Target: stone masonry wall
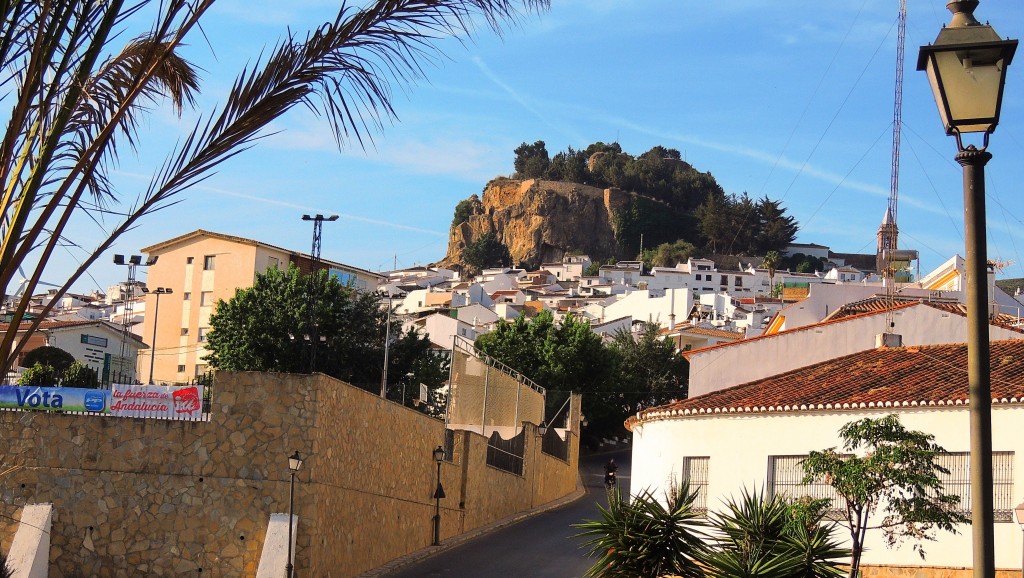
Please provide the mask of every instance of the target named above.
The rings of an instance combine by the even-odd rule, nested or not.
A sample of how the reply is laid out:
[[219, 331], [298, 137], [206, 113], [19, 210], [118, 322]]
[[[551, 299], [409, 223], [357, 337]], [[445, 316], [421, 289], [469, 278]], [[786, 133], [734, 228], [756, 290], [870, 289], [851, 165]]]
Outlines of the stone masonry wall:
[[[298, 576], [349, 577], [431, 544], [437, 469], [430, 452], [443, 442], [444, 423], [325, 376], [220, 372], [217, 376], [211, 422], [184, 422], [0, 411], [0, 548], [8, 550], [24, 503], [54, 503], [50, 576], [166, 576], [188, 574], [206, 577], [254, 576], [269, 516], [288, 509], [288, 456], [297, 449], [305, 460], [296, 480], [295, 510], [298, 515], [296, 566]], [[573, 492], [576, 481], [578, 439], [573, 434], [570, 464], [542, 454], [537, 435], [527, 435], [525, 476], [515, 476], [485, 465], [486, 439], [476, 434], [456, 431], [454, 459], [441, 465], [441, 480], [448, 497], [442, 501], [442, 540]]]

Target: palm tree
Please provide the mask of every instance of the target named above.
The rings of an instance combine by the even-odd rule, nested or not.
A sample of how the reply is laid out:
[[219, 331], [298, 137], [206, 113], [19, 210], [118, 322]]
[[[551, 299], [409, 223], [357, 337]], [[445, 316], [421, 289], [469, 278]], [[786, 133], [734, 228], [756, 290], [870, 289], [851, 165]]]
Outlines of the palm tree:
[[[475, 22], [482, 21], [497, 33], [527, 13], [547, 8], [549, 0], [370, 0], [368, 7], [356, 10], [343, 0], [335, 18], [302, 36], [290, 33], [265, 58], [241, 72], [222, 107], [208, 112], [182, 137], [141, 195], [125, 200], [106, 178], [121, 149], [141, 147], [136, 128], [151, 105], [168, 98], [178, 110], [192, 103], [201, 86], [194, 66], [176, 53], [190, 35], [197, 35], [203, 17], [216, 0], [40, 0], [0, 3], [0, 81], [9, 107], [0, 153], [0, 286], [9, 287], [17, 271], [28, 269], [27, 282], [0, 344], [0, 361], [6, 371], [18, 355], [13, 343], [31, 297], [56, 246], [72, 242], [64, 235], [69, 223], [76, 219], [116, 220], [110, 231], [57, 292], [56, 296], [27, 330], [33, 332], [54, 303], [121, 234], [137, 225], [142, 217], [178, 201], [178, 194], [209, 176], [214, 167], [256, 144], [269, 124], [299, 103], [312, 109], [328, 121], [340, 146], [353, 142], [364, 146], [369, 133], [395, 117], [391, 86], [411, 83], [424, 75], [420, 60], [438, 55], [437, 41], [445, 37], [469, 35]], [[132, 30], [142, 31], [117, 51], [112, 45]]]
[[777, 251], [772, 250], [767, 252], [762, 262], [762, 266], [768, 270], [770, 281], [770, 291], [774, 292], [774, 278], [778, 265], [780, 264], [781, 258]]

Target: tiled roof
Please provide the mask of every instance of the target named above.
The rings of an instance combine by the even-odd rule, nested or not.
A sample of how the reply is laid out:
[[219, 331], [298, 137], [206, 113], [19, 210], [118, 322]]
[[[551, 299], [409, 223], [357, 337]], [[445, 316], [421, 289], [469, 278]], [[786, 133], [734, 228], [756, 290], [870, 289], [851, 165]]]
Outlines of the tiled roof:
[[[894, 407], [955, 406], [968, 404], [967, 365], [967, 348], [965, 344], [874, 349], [834, 359], [670, 404], [645, 410], [629, 421], [633, 424], [679, 416], [728, 413], [783, 412]], [[991, 396], [994, 403], [1024, 403], [1024, 339], [991, 342]]]
[[[874, 296], [864, 300], [844, 305], [827, 317], [826, 321], [836, 320], [866, 312], [882, 312], [888, 308], [886, 296]], [[895, 301], [901, 304], [912, 303], [919, 303], [941, 311], [952, 313], [966, 317], [967, 309], [965, 304], [954, 301], [927, 301], [920, 298], [914, 298], [895, 296]], [[1014, 331], [1024, 333], [1017, 316], [1000, 313], [990, 318], [990, 324]]]
[[714, 328], [701, 327], [676, 327], [676, 331], [680, 333], [689, 333], [723, 338], [734, 339], [738, 340], [744, 338], [744, 333], [725, 330]]

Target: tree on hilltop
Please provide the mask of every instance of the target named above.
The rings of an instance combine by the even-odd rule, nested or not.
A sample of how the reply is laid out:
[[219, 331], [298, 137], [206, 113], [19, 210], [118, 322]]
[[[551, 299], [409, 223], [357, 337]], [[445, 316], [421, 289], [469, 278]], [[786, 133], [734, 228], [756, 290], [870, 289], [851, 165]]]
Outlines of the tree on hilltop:
[[495, 232], [491, 231], [482, 235], [477, 239], [467, 245], [463, 253], [463, 262], [474, 271], [480, 271], [487, 268], [512, 265], [512, 258], [508, 247], [498, 239]]
[[550, 165], [550, 158], [544, 141], [537, 141], [532, 144], [523, 143], [515, 149], [515, 158], [514, 165], [517, 178], [524, 179], [544, 178]]

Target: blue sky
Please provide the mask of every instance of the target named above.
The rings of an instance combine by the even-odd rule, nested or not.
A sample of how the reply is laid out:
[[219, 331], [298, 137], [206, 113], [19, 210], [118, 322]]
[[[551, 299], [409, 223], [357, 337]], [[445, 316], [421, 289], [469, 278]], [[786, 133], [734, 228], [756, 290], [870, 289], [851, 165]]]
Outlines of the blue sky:
[[[425, 264], [443, 258], [455, 203], [481, 191], [488, 179], [513, 172], [513, 151], [520, 143], [544, 140], [550, 153], [599, 141], [618, 141], [624, 150], [637, 155], [656, 145], [679, 149], [698, 170], [711, 172], [727, 192], [779, 199], [800, 224], [799, 242], [825, 244], [840, 252], [872, 252], [889, 191], [898, 0], [852, 0], [847, 2], [740, 0], [697, 2], [686, 0], [553, 0], [550, 12], [528, 18], [500, 38], [484, 30], [462, 45], [453, 38], [441, 43], [448, 57], [425, 65], [426, 80], [395, 90], [394, 104], [400, 119], [376, 134], [366, 151], [352, 143], [339, 150], [325, 124], [304, 109], [295, 109], [273, 126], [280, 132], [220, 167], [218, 174], [183, 195], [179, 204], [153, 215], [119, 241], [113, 253], [137, 253], [140, 248], [199, 228], [247, 237], [307, 253], [312, 227], [299, 219], [303, 213], [340, 214], [340, 221], [324, 224], [323, 257], [374, 270]], [[944, 135], [924, 73], [916, 71], [918, 47], [933, 40], [949, 17], [944, 0], [909, 0], [903, 118], [904, 125], [899, 217], [900, 247], [920, 250], [923, 273], [963, 249], [962, 188], [953, 139]], [[193, 38], [187, 56], [205, 70], [201, 111], [221, 101], [239, 69], [280, 38], [286, 27], [299, 31], [333, 17], [338, 2], [319, 0], [220, 0], [204, 25], [208, 41]], [[1013, 262], [1001, 276], [1024, 277], [1024, 199], [1014, 184], [1024, 181], [1024, 57], [1009, 68], [1002, 121], [990, 144], [995, 157], [988, 167], [989, 258]], [[146, 124], [139, 156], [124, 152], [115, 178], [125, 198], [140, 192], [176, 137], [190, 128], [195, 110], [179, 121], [168, 108], [157, 108]], [[1005, 37], [1022, 37], [1024, 17], [1018, 0], [983, 0], [976, 14]], [[124, 275], [105, 255], [75, 289], [106, 288]], [[81, 225], [74, 234], [79, 244], [94, 246], [101, 233], [94, 225]], [[56, 279], [71, 266], [73, 255], [57, 259], [43, 280]]]

